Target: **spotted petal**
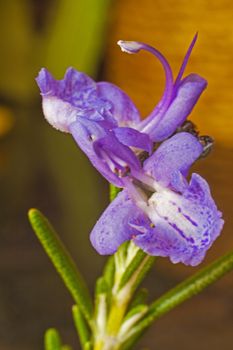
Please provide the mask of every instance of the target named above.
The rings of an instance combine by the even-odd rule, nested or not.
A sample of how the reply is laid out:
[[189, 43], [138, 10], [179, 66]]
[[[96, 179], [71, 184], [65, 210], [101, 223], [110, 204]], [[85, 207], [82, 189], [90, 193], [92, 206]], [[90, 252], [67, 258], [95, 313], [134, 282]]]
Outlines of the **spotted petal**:
[[220, 233], [224, 222], [221, 218], [222, 214], [218, 211], [210, 193], [209, 187], [205, 180], [196, 174], [193, 174], [189, 185], [182, 196], [169, 190], [156, 193], [149, 199], [149, 204], [153, 210], [149, 213], [150, 220], [155, 224], [153, 228], [147, 224], [147, 231], [140, 235], [135, 235], [134, 240], [136, 244], [150, 255], [164, 256], [168, 256], [173, 263], [181, 262], [185, 264], [194, 266], [200, 263], [203, 259], [206, 252]]
[[169, 186], [174, 178], [174, 173], [178, 171], [183, 175], [186, 176], [191, 165], [195, 162], [202, 152], [203, 148], [198, 139], [189, 133], [182, 132], [175, 135], [162, 143], [152, 156], [147, 159], [144, 163], [144, 170], [158, 181], [162, 183], [165, 187]]
[[109, 255], [115, 253], [118, 247], [124, 242], [131, 239], [137, 232], [136, 229], [129, 225], [129, 221], [135, 219], [135, 222], [142, 214], [141, 212], [128, 196], [125, 190], [118, 194], [118, 195], [114, 201], [110, 204], [101, 216], [94, 227], [91, 233], [90, 238], [92, 244], [99, 254], [104, 255]]
[[191, 74], [182, 80], [175, 93], [176, 94], [170, 105], [160, 121], [151, 128], [145, 127], [147, 128], [140, 130], [148, 133], [153, 141], [156, 142], [162, 141], [172, 135], [179, 126], [181, 126], [191, 112], [205, 88], [206, 88], [207, 84], [206, 80], [196, 74]]

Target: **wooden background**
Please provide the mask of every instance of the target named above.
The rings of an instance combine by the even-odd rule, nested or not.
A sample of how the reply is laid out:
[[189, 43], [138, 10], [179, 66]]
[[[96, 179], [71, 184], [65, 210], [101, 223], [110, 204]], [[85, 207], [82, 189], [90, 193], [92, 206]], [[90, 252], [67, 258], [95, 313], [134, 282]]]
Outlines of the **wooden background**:
[[[164, 86], [164, 77], [162, 68], [153, 56], [147, 53], [132, 55], [122, 54], [116, 43], [117, 39], [147, 42], [162, 51], [170, 63], [175, 75], [178, 70], [188, 46], [195, 32], [199, 31], [199, 37], [186, 70], [186, 74], [193, 72], [200, 74], [208, 80], [208, 87], [189, 118], [197, 124], [202, 134], [208, 134], [214, 137], [216, 143], [213, 151], [209, 157], [195, 165], [193, 170], [197, 171], [209, 181], [214, 197], [224, 214], [225, 226], [221, 236], [208, 254], [204, 264], [233, 248], [233, 235], [232, 228], [233, 224], [232, 211], [233, 193], [232, 186], [233, 174], [233, 64], [233, 2], [226, 0], [220, 1], [196, 0], [192, 1], [180, 0], [175, 1], [171, 0], [124, 0], [116, 1], [110, 21], [111, 28], [108, 40], [105, 75], [107, 79], [117, 84], [127, 92], [137, 105], [143, 116], [147, 116], [161, 96]], [[232, 349], [233, 335], [233, 275], [231, 274], [201, 295], [195, 298], [158, 322], [148, 334], [147, 339], [142, 342], [138, 349], [145, 345], [152, 349], [197, 349], [228, 350]], [[174, 266], [164, 259], [150, 277], [150, 288], [157, 290], [158, 284], [165, 285], [178, 280], [192, 273], [196, 269], [186, 268], [180, 265]]]

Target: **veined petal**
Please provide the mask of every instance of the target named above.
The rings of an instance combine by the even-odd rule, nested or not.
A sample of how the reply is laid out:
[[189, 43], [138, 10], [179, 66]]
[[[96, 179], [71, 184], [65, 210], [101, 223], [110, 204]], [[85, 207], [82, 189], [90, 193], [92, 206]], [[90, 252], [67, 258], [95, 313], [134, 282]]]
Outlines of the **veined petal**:
[[150, 255], [164, 256], [168, 256], [173, 263], [181, 262], [185, 264], [194, 266], [200, 263], [203, 259], [206, 252], [220, 233], [224, 222], [221, 218], [221, 214], [217, 209], [211, 196], [208, 184], [200, 176], [193, 174], [190, 184], [184, 193], [186, 194], [181, 195], [169, 190], [165, 190], [160, 192], [156, 192], [149, 200], [150, 211], [148, 216], [155, 227], [146, 226], [148, 231], [141, 235], [136, 235], [134, 239], [136, 244]]
[[115, 253], [119, 246], [124, 242], [131, 239], [138, 231], [129, 225], [129, 220], [135, 220], [143, 214], [141, 212], [128, 196], [126, 190], [120, 192], [114, 201], [110, 204], [101, 216], [94, 227], [91, 233], [90, 238], [92, 244], [99, 254], [104, 255], [109, 255]]
[[119, 128], [114, 128], [113, 131], [118, 140], [125, 145], [141, 149], [146, 151], [150, 154], [151, 154], [153, 146], [153, 144], [151, 140], [150, 139], [149, 135], [140, 132], [135, 129], [126, 127], [117, 127]]
[[183, 194], [184, 198], [191, 200], [195, 202], [200, 203], [210, 208], [214, 211], [216, 211], [217, 210], [216, 205], [213, 199], [212, 199], [209, 186], [205, 179], [203, 178], [199, 175], [195, 173], [193, 173], [190, 181], [189, 186], [186, 187], [182, 194]]
[[111, 112], [113, 116], [117, 121], [119, 126], [133, 126], [137, 125], [140, 121], [140, 116], [139, 112], [136, 107], [132, 101], [125, 92], [124, 92], [119, 88], [113, 84], [106, 82], [97, 82], [97, 89], [99, 96], [104, 99], [111, 102], [112, 106]]
[[183, 175], [186, 176], [188, 172], [191, 165], [195, 162], [202, 152], [203, 148], [198, 139], [189, 133], [183, 132], [176, 134], [169, 139], [163, 142], [150, 158], [146, 160], [143, 167], [145, 171], [159, 182], [163, 184], [163, 186], [168, 187], [174, 179], [174, 173], [178, 171]]
[[207, 84], [206, 80], [196, 74], [191, 74], [184, 78], [178, 87], [176, 96], [170, 105], [160, 122], [155, 125], [149, 125], [145, 128], [141, 129], [141, 131], [148, 133], [150, 137], [154, 142], [158, 142], [163, 140], [167, 138], [172, 135], [179, 126], [181, 126], [191, 112], [205, 88], [206, 88]]

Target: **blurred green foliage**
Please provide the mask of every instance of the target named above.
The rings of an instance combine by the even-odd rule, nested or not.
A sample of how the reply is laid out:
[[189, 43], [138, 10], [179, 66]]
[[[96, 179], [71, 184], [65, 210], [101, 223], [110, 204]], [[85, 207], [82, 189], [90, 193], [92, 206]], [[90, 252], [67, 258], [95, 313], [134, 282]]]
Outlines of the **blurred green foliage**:
[[41, 66], [45, 66], [50, 69], [56, 75], [62, 76], [67, 66], [73, 66], [82, 71], [95, 76], [104, 45], [105, 31], [107, 16], [110, 0], [90, 0], [46, 1], [12, 0], [7, 2], [0, 1], [0, 12], [1, 34], [0, 40], [1, 54], [1, 69], [0, 90], [2, 95], [14, 100], [21, 102], [30, 99], [36, 91], [34, 78]]
[[[35, 161], [42, 166], [47, 166], [48, 178], [56, 189], [64, 219], [64, 225], [69, 232], [73, 232], [78, 229], [87, 232], [91, 225], [90, 216], [97, 216], [96, 203], [100, 203], [99, 199], [102, 191], [96, 189], [99, 181], [85, 157], [79, 152], [72, 139], [56, 132], [44, 122], [41, 107], [37, 104], [40, 98], [38, 89], [35, 83], [35, 77], [42, 66], [46, 66], [58, 79], [63, 76], [67, 67], [72, 66], [95, 77], [98, 71], [103, 54], [108, 13], [110, 0], [75, 0], [61, 1], [12, 0], [8, 2], [0, 2], [0, 20], [2, 34], [0, 38], [1, 56], [0, 98], [8, 103], [8, 107], [15, 106], [14, 116], [16, 120], [16, 127], [12, 152], [16, 155], [18, 148], [27, 143], [24, 159], [30, 158], [24, 169], [25, 177], [21, 177], [19, 193], [26, 192], [28, 184], [28, 177], [37, 176], [33, 171], [38, 171], [38, 164], [36, 170], [32, 165]], [[20, 164], [16, 156], [15, 162], [10, 169], [12, 174]], [[34, 139], [34, 154], [28, 150], [28, 144]], [[75, 223], [79, 211], [79, 224]], [[84, 209], [87, 204], [88, 212]], [[14, 195], [17, 197], [17, 190]]]
[[[21, 281], [26, 280], [31, 287], [27, 297], [27, 303], [32, 303], [34, 310], [39, 304], [32, 298], [39, 292], [47, 273], [45, 266], [38, 256], [37, 246], [26, 221], [26, 213], [29, 207], [37, 206], [54, 219], [65, 234], [64, 239], [75, 255], [79, 255], [79, 262], [84, 266], [90, 282], [99, 265], [90, 261], [96, 256], [89, 242], [89, 232], [107, 199], [107, 191], [104, 195], [104, 182], [95, 171], [70, 137], [56, 131], [44, 120], [40, 100], [39, 90], [36, 85], [35, 78], [42, 66], [47, 67], [57, 79], [61, 79], [67, 67], [72, 66], [96, 78], [104, 54], [104, 50], [107, 21], [111, 0], [12, 0], [8, 1], [0, 1], [0, 53], [0, 177], [1, 185], [0, 190], [1, 202], [0, 211], [1, 233], [0, 259], [1, 285], [0, 325], [0, 348], [8, 348], [8, 342], [13, 343], [11, 348], [21, 349], [21, 342], [23, 349], [40, 349], [41, 332], [48, 326], [43, 323], [43, 316], [38, 317], [30, 308], [19, 325], [17, 318], [25, 304], [21, 299]], [[42, 279], [36, 278], [33, 267], [39, 261]], [[57, 296], [58, 290], [55, 294], [48, 292], [53, 297], [54, 303], [60, 303]], [[43, 308], [53, 308], [53, 302], [47, 305], [43, 302]], [[53, 318], [58, 319], [55, 310]], [[16, 295], [11, 299], [12, 290]], [[10, 298], [11, 308], [7, 307]], [[13, 331], [14, 339], [9, 338]], [[48, 279], [53, 281], [53, 275]], [[23, 336], [26, 331], [27, 336]]]

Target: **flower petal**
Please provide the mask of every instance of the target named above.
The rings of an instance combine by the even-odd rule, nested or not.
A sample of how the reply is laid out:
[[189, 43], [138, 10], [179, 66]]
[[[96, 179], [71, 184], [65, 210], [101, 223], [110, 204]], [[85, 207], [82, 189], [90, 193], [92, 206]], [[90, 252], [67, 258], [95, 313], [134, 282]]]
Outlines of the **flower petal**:
[[137, 232], [134, 228], [129, 225], [129, 220], [136, 219], [141, 215], [141, 212], [128, 196], [127, 192], [125, 190], [118, 194], [118, 196], [114, 200], [107, 208], [101, 216], [94, 227], [91, 233], [90, 238], [92, 244], [99, 254], [104, 255], [109, 255], [115, 253], [119, 246], [124, 242], [131, 239]]
[[136, 235], [134, 239], [135, 243], [149, 254], [161, 256], [169, 256], [173, 263], [181, 262], [185, 264], [194, 266], [200, 263], [203, 259], [206, 252], [220, 233], [224, 222], [221, 218], [221, 214], [217, 209], [215, 204], [211, 196], [208, 184], [198, 174], [193, 174], [190, 184], [182, 196], [172, 191], [166, 191], [156, 192], [149, 200], [149, 206], [151, 209], [149, 217], [155, 227], [147, 226], [147, 231], [141, 235]]
[[111, 113], [112, 103], [101, 98], [98, 94], [95, 82], [85, 74], [77, 71], [72, 68], [67, 69], [65, 76], [62, 80], [55, 80], [52, 76], [44, 67], [40, 72], [36, 80], [41, 91], [42, 98], [43, 110], [45, 117], [50, 124], [57, 129], [64, 132], [69, 132], [69, 125], [75, 121], [78, 115], [95, 120], [101, 119], [107, 121], [110, 127], [115, 127], [117, 124]]
[[202, 152], [203, 148], [198, 139], [189, 133], [182, 132], [177, 134], [176, 134], [169, 139], [163, 142], [150, 158], [145, 161], [143, 166], [145, 171], [159, 182], [163, 183], [163, 186], [168, 187], [171, 183], [173, 179], [173, 175], [176, 171], [180, 171], [184, 177], [188, 172], [190, 167], [196, 160]]
[[100, 160], [101, 160], [107, 164], [111, 170], [120, 176], [124, 176], [131, 170], [129, 169], [133, 169], [140, 170], [140, 163], [136, 155], [131, 149], [120, 142], [118, 140], [112, 132], [109, 132], [106, 136], [94, 142], [93, 146], [96, 153]]
[[54, 79], [47, 69], [42, 68], [38, 75], [36, 79], [38, 85], [41, 91], [42, 96], [45, 95], [55, 96], [63, 100], [72, 104], [73, 106], [78, 107], [82, 106], [84, 100], [88, 100], [87, 95], [91, 95], [96, 88], [96, 83], [89, 77], [85, 74], [77, 71], [71, 67], [67, 69], [67, 70], [63, 79], [59, 80]]
[[153, 144], [148, 135], [140, 132], [135, 129], [126, 127], [120, 127], [118, 128], [114, 128], [113, 131], [118, 140], [125, 145], [141, 149], [147, 151], [150, 155], [152, 151]]
[[39, 73], [35, 80], [36, 80], [37, 83], [40, 89], [42, 96], [52, 94], [50, 95], [56, 96], [57, 92], [57, 88], [58, 86], [57, 82], [46, 68], [42, 68]]
[[206, 87], [207, 83], [205, 79], [195, 74], [191, 74], [183, 79], [178, 87], [176, 96], [171, 103], [165, 114], [163, 116], [158, 124], [153, 126], [153, 128], [144, 128], [140, 130], [148, 133], [150, 137], [154, 142], [158, 142], [163, 140], [167, 138], [172, 135], [175, 131], [186, 119], [191, 112], [200, 96]]
[[157, 223], [156, 228], [150, 228], [146, 233], [139, 235], [135, 235], [134, 242], [135, 244], [148, 254], [154, 256], [169, 257], [172, 263], [178, 263], [180, 262], [186, 265], [196, 266], [203, 260], [206, 252], [204, 249], [198, 249], [193, 246], [189, 245], [178, 236], [176, 231], [171, 227], [167, 225], [161, 221]]
[[107, 135], [105, 129], [101, 127], [100, 123], [83, 117], [79, 117], [76, 121], [69, 126], [69, 131], [72, 135], [75, 141], [82, 150], [87, 156], [95, 168], [110, 182], [120, 187], [122, 186], [122, 182], [109, 168], [98, 156], [94, 147], [95, 140], [98, 140], [105, 137]]
[[116, 120], [120, 126], [126, 126], [128, 125], [133, 126], [140, 122], [140, 116], [139, 112], [132, 101], [125, 92], [124, 92], [119, 88], [113, 84], [106, 82], [98, 82], [97, 85], [97, 90], [100, 97], [107, 100], [111, 102], [112, 106], [111, 112], [113, 116]]

